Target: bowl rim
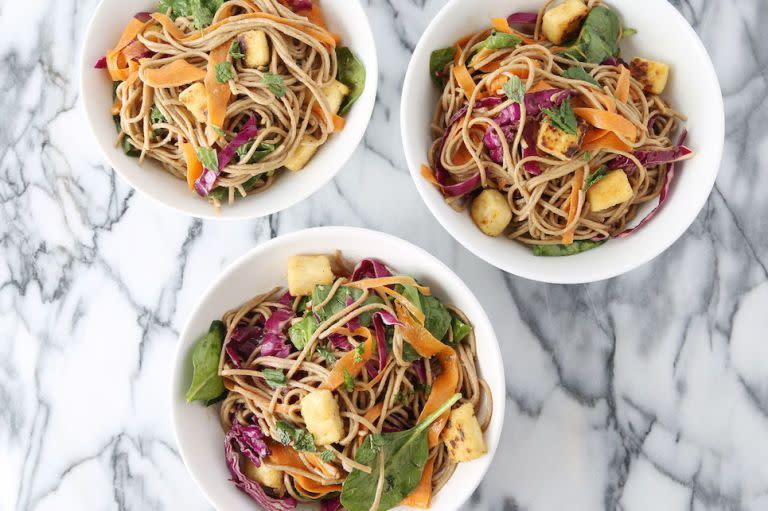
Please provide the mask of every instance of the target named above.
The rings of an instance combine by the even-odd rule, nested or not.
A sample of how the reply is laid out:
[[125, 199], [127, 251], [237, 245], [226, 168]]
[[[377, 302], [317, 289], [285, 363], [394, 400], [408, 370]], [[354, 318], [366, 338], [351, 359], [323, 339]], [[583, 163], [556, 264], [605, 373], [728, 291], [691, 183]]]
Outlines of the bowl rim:
[[[407, 98], [411, 97], [411, 89], [414, 83], [419, 80], [415, 57], [432, 49], [426, 47], [431, 36], [438, 30], [442, 20], [451, 15], [453, 10], [467, 0], [449, 0], [430, 21], [414, 49], [404, 78], [400, 114], [400, 125], [403, 148], [410, 175], [423, 202], [445, 230], [466, 249], [486, 262], [510, 274], [538, 282], [556, 284], [581, 284], [601, 281], [616, 277], [645, 265], [665, 252], [687, 231], [696, 219], [708, 200], [720, 171], [723, 156], [725, 137], [725, 112], [721, 86], [709, 53], [696, 32], [680, 12], [666, 0], [656, 0], [654, 7], [663, 10], [662, 14], [671, 17], [694, 42], [696, 49], [703, 57], [705, 65], [700, 78], [713, 84], [720, 93], [713, 98], [716, 102], [711, 108], [720, 114], [711, 116], [717, 142], [711, 164], [713, 171], [705, 178], [708, 192], [695, 199], [685, 215], [664, 234], [654, 250], [633, 259], [624, 258], [609, 268], [592, 268], [590, 274], [574, 272], [565, 277], [554, 277], [545, 270], [534, 270], [523, 264], [509, 264], [502, 253], [489, 249], [474, 247], [472, 237], [463, 235], [456, 222], [455, 212], [442, 201], [435, 200], [429, 194], [437, 192], [431, 184], [426, 183], [419, 171], [421, 162], [411, 156], [418, 151], [408, 135], [412, 125], [409, 121], [410, 111]], [[588, 252], [569, 257], [588, 256]], [[428, 79], [428, 74], [424, 73], [424, 79]]]
[[[97, 23], [110, 3], [118, 0], [100, 0], [94, 9], [86, 27], [85, 35], [78, 52], [79, 66], [78, 105], [86, 122], [92, 141], [111, 168], [128, 186], [153, 202], [188, 217], [226, 222], [262, 218], [285, 210], [305, 200], [326, 186], [348, 163], [361, 143], [371, 121], [378, 91], [378, 79], [379, 71], [377, 46], [367, 13], [359, 0], [349, 0], [362, 14], [362, 21], [358, 29], [371, 47], [370, 62], [366, 64], [366, 83], [363, 95], [371, 88], [371, 101], [355, 105], [359, 108], [365, 108], [363, 115], [364, 122], [359, 132], [352, 135], [345, 151], [337, 161], [335, 170], [329, 173], [315, 184], [289, 196], [282, 204], [269, 207], [247, 209], [238, 213], [217, 214], [212, 206], [209, 212], [191, 211], [183, 206], [166, 201], [147, 190], [142, 186], [138, 186], [135, 180], [118, 165], [113, 155], [114, 147], [107, 147], [100, 142], [92, 116], [97, 114], [89, 110], [85, 84], [89, 73], [94, 70], [85, 57], [91, 42]], [[255, 194], [251, 199], [257, 199], [260, 194]]]
[[[203, 312], [203, 307], [222, 281], [254, 258], [267, 257], [272, 249], [283, 244], [289, 244], [307, 237], [325, 237], [331, 239], [338, 236], [350, 235], [356, 239], [376, 237], [420, 253], [433, 264], [431, 275], [440, 275], [441, 280], [451, 280], [461, 289], [461, 293], [477, 310], [476, 317], [471, 318], [474, 324], [482, 323], [489, 333], [486, 349], [491, 350], [488, 366], [482, 369], [496, 372], [499, 377], [496, 388], [492, 388], [494, 413], [490, 423], [497, 423], [496, 433], [487, 439], [487, 452], [482, 465], [476, 474], [476, 479], [469, 485], [473, 487], [463, 502], [457, 502], [448, 509], [452, 511], [464, 504], [484, 479], [498, 450], [505, 421], [506, 405], [506, 375], [500, 345], [492, 322], [481, 302], [465, 282], [444, 262], [426, 250], [408, 241], [388, 233], [365, 228], [346, 226], [324, 226], [303, 229], [280, 235], [256, 245], [227, 265], [211, 282], [195, 303], [185, 320], [176, 342], [171, 370], [168, 396], [174, 439], [184, 466], [195, 484], [211, 505], [217, 505], [196, 472], [191, 469], [187, 447], [181, 440], [179, 418], [176, 411], [180, 402], [184, 405], [189, 406], [179, 392], [183, 387], [177, 388], [181, 383], [186, 353], [190, 348], [191, 341], [185, 344], [182, 340], [196, 334], [191, 332], [193, 320]], [[431, 508], [437, 511], [442, 511], [447, 508]]]

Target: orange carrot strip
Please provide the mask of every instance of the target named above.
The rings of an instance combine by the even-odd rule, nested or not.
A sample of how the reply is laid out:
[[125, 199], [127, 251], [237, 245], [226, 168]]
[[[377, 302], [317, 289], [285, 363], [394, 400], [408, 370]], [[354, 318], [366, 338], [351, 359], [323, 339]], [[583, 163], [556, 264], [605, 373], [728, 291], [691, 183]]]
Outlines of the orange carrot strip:
[[[575, 219], [578, 207], [578, 201], [579, 193], [582, 187], [585, 173], [583, 167], [576, 170], [573, 180], [571, 193], [569, 199], [569, 207], [568, 222], [569, 224]], [[573, 243], [574, 237], [575, 226], [566, 231], [563, 236], [562, 241], [563, 245], [569, 245]]]
[[550, 89], [555, 88], [553, 85], [545, 80], [541, 80], [537, 82], [526, 92], [532, 93], [533, 92], [537, 92]]
[[[295, 468], [301, 470], [307, 471], [308, 467], [303, 462], [296, 451], [292, 447], [286, 446], [276, 442], [268, 441], [270, 454], [266, 459], [267, 463]], [[315, 494], [319, 497], [332, 492], [341, 491], [341, 485], [323, 485], [305, 476], [294, 474], [294, 478], [297, 484], [301, 486], [305, 491]]]
[[610, 131], [604, 130], [588, 127], [583, 139], [583, 143], [589, 143], [597, 140], [605, 136]]
[[476, 85], [467, 69], [463, 64], [459, 63], [459, 64], [453, 66], [453, 73], [459, 85], [463, 90], [467, 98], [471, 97], [476, 87]]
[[205, 71], [196, 67], [182, 58], [160, 67], [147, 69], [144, 73], [145, 83], [152, 87], [177, 87], [205, 79], [206, 75]]
[[129, 45], [144, 28], [148, 24], [132, 17], [128, 24], [124, 30], [115, 46], [106, 55], [108, 73], [114, 81], [120, 81], [124, 80], [128, 77], [129, 71], [125, 63], [127, 60], [123, 58], [121, 63], [122, 52], [125, 47]]
[[231, 96], [231, 92], [228, 83], [218, 83], [216, 69], [217, 65], [228, 61], [229, 49], [231, 45], [231, 41], [226, 41], [211, 52], [209, 56], [204, 83], [206, 91], [207, 103], [207, 118], [206, 135], [209, 145], [213, 145], [219, 136], [214, 127], [221, 129], [223, 125], [226, 114], [227, 106]]
[[203, 172], [203, 167], [201, 163], [198, 159], [193, 145], [189, 142], [185, 142], [180, 145], [182, 150], [186, 164], [187, 170], [187, 182], [190, 190], [194, 190], [194, 185], [196, 181]]
[[511, 28], [506, 18], [492, 18], [491, 23], [492, 26], [495, 30], [509, 34], [514, 35], [520, 39], [527, 44], [532, 44], [536, 42], [534, 40], [512, 29]]
[[616, 104], [614, 98], [605, 94], [597, 92], [593, 92], [593, 93], [608, 111], [614, 113], [616, 112]]
[[432, 479], [435, 457], [428, 459], [420, 480], [415, 489], [400, 502], [404, 505], [424, 509], [429, 508], [432, 494]]
[[[459, 371], [456, 352], [449, 346], [434, 338], [428, 330], [417, 322], [404, 308], [401, 304], [397, 302], [396, 307], [398, 319], [404, 324], [395, 327], [401, 330], [404, 337], [421, 356], [428, 358], [435, 356], [441, 365], [441, 373], [433, 380], [432, 389], [418, 419], [419, 423], [435, 411], [451, 397], [457, 391]], [[447, 411], [431, 425], [428, 432], [429, 446], [435, 446], [451, 412]]]
[[455, 46], [459, 47], [463, 47], [465, 45], [473, 38], [475, 34], [471, 33], [464, 36], [460, 38], [455, 42]]
[[386, 286], [399, 284], [413, 286], [421, 293], [428, 296], [430, 295], [430, 289], [424, 286], [420, 286], [412, 277], [403, 275], [394, 275], [396, 276], [364, 279], [346, 284], [347, 286], [362, 289], [378, 288]]
[[630, 84], [630, 72], [628, 68], [621, 64], [619, 78], [617, 82], [616, 89], [616, 98], [620, 101], [625, 103], [629, 100]]
[[334, 132], [339, 132], [343, 130], [345, 125], [345, 118], [342, 117], [338, 115], [334, 114], [332, 119], [334, 127]]
[[434, 185], [440, 186], [431, 168], [426, 165], [422, 164], [421, 167], [421, 175], [428, 181]]
[[[365, 346], [361, 358], [354, 349], [348, 352], [336, 362], [332, 370], [329, 374], [325, 382], [321, 385], [320, 389], [334, 390], [345, 382], [344, 372], [346, 371], [353, 379], [360, 373], [366, 362], [372, 358], [375, 344], [370, 332], [367, 328], [359, 328], [351, 334], [363, 336], [367, 339], [363, 342]], [[359, 362], [355, 360], [358, 357]]]
[[593, 151], [601, 149], [611, 149], [619, 151], [628, 152], [632, 150], [632, 147], [626, 144], [613, 133], [611, 132], [606, 132], [605, 135], [589, 142], [583, 143], [581, 149], [585, 151]]
[[[370, 409], [363, 416], [368, 422], [373, 423], [380, 416], [383, 409], [383, 401], [376, 404]], [[359, 437], [358, 444], [359, 446], [363, 442], [368, 433], [364, 433]], [[385, 371], [381, 371], [376, 378], [383, 375]]]
[[621, 135], [632, 141], [637, 140], [637, 128], [628, 120], [619, 114], [591, 108], [574, 108], [574, 113], [596, 128], [609, 130]]
[[421, 310], [409, 300], [400, 294], [386, 287], [379, 287], [378, 290], [391, 297], [398, 303], [404, 307], [416, 318], [419, 323], [423, 324], [425, 320], [425, 316]]

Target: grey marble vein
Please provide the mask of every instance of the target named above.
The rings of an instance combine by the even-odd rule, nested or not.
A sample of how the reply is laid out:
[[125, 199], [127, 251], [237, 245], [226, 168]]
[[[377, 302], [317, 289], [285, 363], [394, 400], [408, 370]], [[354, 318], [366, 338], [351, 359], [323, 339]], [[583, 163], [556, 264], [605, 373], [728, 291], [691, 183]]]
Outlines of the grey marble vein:
[[[577, 286], [545, 285], [511, 277], [484, 264], [450, 239], [437, 225], [413, 188], [400, 147], [399, 104], [402, 80], [411, 51], [444, 0], [363, 0], [379, 46], [380, 84], [373, 120], [360, 147], [335, 180], [308, 200], [284, 212], [259, 221], [226, 223], [190, 220], [144, 199], [116, 177], [87, 138], [77, 95], [77, 51], [95, 1], [0, 2], [0, 118], [0, 299], [0, 510], [107, 509], [210, 509], [183, 467], [171, 431], [166, 384], [178, 332], [200, 293], [225, 265], [259, 242], [304, 227], [335, 224], [358, 225], [394, 233], [427, 249], [452, 266], [475, 291], [496, 323], [507, 372], [507, 414], [503, 440], [491, 471], [465, 508], [503, 511], [608, 510], [711, 511], [768, 509], [768, 274], [768, 175], [762, 165], [768, 158], [768, 3], [758, 0], [673, 0], [700, 34], [716, 66], [725, 97], [727, 138], [721, 173], [712, 196], [690, 230], [661, 257], [634, 272], [606, 282]], [[370, 180], [400, 198], [394, 210], [386, 192], [364, 197], [355, 192]]]

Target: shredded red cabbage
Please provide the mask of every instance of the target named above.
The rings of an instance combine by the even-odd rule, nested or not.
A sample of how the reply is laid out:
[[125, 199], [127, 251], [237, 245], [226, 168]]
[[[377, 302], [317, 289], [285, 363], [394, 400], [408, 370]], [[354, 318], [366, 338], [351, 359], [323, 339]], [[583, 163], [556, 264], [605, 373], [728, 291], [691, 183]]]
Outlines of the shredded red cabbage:
[[515, 24], [536, 24], [538, 19], [538, 12], [518, 12], [512, 14], [507, 17], [507, 21], [510, 25]]
[[[523, 136], [521, 145], [522, 157], [525, 158], [538, 155], [535, 138], [536, 138], [534, 123], [527, 123], [524, 129]], [[530, 161], [523, 164], [523, 167], [525, 171], [532, 175], [537, 176], [541, 174], [542, 170], [538, 162]]]
[[[667, 199], [671, 183], [675, 175], [675, 161], [673, 161], [668, 168], [664, 184], [661, 191], [658, 204], [646, 217], [641, 220], [639, 224], [634, 227], [625, 230], [613, 236], [615, 238], [624, 238], [642, 227], [655, 217], [658, 212], [660, 211]], [[687, 136], [687, 130], [683, 130], [678, 140], [677, 145], [682, 146]]]
[[[671, 149], [663, 150], [637, 150], [632, 153], [645, 167], [650, 168], [663, 164], [676, 162], [694, 152], [684, 145], [679, 145]], [[625, 156], [617, 156], [607, 164], [611, 170], [622, 168], [630, 175], [636, 170], [636, 165], [631, 159]]]
[[341, 509], [341, 505], [339, 497], [333, 497], [329, 499], [323, 500], [320, 503], [320, 511], [337, 511]]
[[98, 59], [94, 66], [94, 68], [99, 69], [103, 69], [107, 68], [107, 61], [105, 56], [103, 56]]
[[[348, 322], [346, 326], [350, 331], [354, 331], [358, 329], [361, 325], [359, 320], [359, 316], [353, 318]], [[349, 293], [346, 297], [346, 306], [351, 306], [355, 301]]]
[[257, 425], [253, 425], [243, 426], [238, 422], [234, 422], [226, 435], [226, 441], [234, 441], [238, 447], [240, 453], [248, 458], [254, 465], [261, 466], [261, 459], [270, 455], [270, 451], [262, 431]]
[[291, 351], [290, 346], [285, 336], [281, 334], [275, 334], [271, 332], [268, 332], [264, 334], [264, 339], [261, 345], [261, 355], [266, 356], [272, 356], [280, 358], [287, 358]]
[[419, 359], [412, 363], [418, 379], [421, 384], [426, 384], [427, 381], [426, 370], [424, 363], [424, 359]]
[[625, 62], [622, 58], [618, 57], [611, 56], [604, 60], [601, 64], [602, 65], [606, 65], [615, 66], [624, 65], [625, 67], [629, 67], [626, 61]]
[[133, 17], [140, 21], [145, 23], [151, 19], [151, 13], [144, 11], [140, 11], [142, 12], [137, 12]]
[[312, 9], [313, 5], [312, 4], [312, 0], [289, 0], [289, 5], [291, 9], [295, 12], [299, 11]]
[[247, 360], [260, 343], [262, 339], [263, 333], [262, 327], [259, 324], [251, 326], [239, 326], [235, 328], [226, 346], [226, 351], [236, 368], [241, 367], [241, 364]]
[[462, 182], [450, 185], [443, 186], [443, 192], [445, 196], [449, 197], [465, 195], [480, 186], [481, 180], [480, 172], [479, 172]]
[[269, 496], [259, 484], [247, 478], [241, 470], [239, 460], [240, 455], [236, 449], [234, 444], [240, 444], [240, 441], [233, 442], [237, 433], [232, 433], [231, 429], [225, 437], [224, 449], [226, 462], [234, 483], [239, 489], [248, 495], [267, 511], [287, 511], [295, 508], [297, 504], [296, 500], [290, 497], [280, 498], [274, 498]]
[[293, 312], [289, 309], [273, 309], [271, 314], [265, 324], [265, 331], [277, 334], [282, 334], [285, 327], [290, 321], [294, 317]]
[[351, 278], [352, 281], [356, 281], [369, 278], [377, 278], [388, 277], [392, 275], [391, 271], [389, 269], [385, 264], [378, 260], [370, 258], [367, 258], [360, 261], [354, 268]]
[[331, 333], [328, 337], [329, 341], [334, 348], [339, 350], [348, 351], [353, 348], [351, 344], [345, 335], [338, 333]]
[[281, 297], [279, 300], [279, 303], [287, 307], [291, 307], [294, 301], [295, 297], [291, 295], [289, 291], [286, 291]]
[[204, 168], [202, 173], [195, 182], [194, 186], [197, 194], [205, 198], [213, 188], [220, 173], [230, 162], [234, 156], [238, 148], [248, 142], [256, 136], [258, 132], [254, 116], [251, 116], [237, 135], [232, 139], [228, 145], [218, 152], [218, 170], [216, 171], [206, 168]]

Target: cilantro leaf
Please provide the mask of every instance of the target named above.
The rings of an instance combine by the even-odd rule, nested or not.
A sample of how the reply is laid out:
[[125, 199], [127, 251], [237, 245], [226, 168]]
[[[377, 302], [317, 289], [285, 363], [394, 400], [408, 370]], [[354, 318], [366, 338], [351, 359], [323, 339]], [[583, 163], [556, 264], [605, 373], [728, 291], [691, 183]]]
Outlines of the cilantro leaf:
[[329, 462], [333, 460], [336, 456], [334, 452], [329, 449], [327, 449], [323, 451], [323, 452], [319, 454], [319, 458], [323, 461], [325, 462]]
[[522, 104], [524, 100], [525, 92], [525, 85], [520, 78], [516, 76], [512, 76], [503, 86], [502, 88], [507, 97], [513, 101], [513, 102]]
[[355, 349], [354, 360], [357, 364], [358, 363], [362, 362], [363, 358], [363, 354], [365, 350], [365, 343], [360, 343]]
[[332, 364], [337, 360], [332, 351], [328, 350], [325, 346], [318, 346], [316, 349], [317, 353], [328, 362]]
[[286, 88], [283, 77], [280, 75], [267, 72], [263, 74], [260, 82], [266, 85], [267, 87], [276, 97], [281, 98], [285, 96], [286, 92]]
[[153, 104], [150, 115], [150, 119], [152, 124], [160, 123], [162, 122], [166, 122], [166, 118], [156, 105]]
[[587, 190], [593, 185], [605, 177], [609, 168], [605, 165], [603, 165], [594, 172], [589, 175], [585, 181], [584, 189]]
[[355, 384], [354, 380], [349, 372], [345, 367], [343, 370], [344, 383], [346, 391], [348, 392], [353, 392], [354, 390]]
[[578, 133], [578, 123], [569, 100], [565, 99], [559, 107], [551, 108], [543, 108], [542, 110], [552, 124], [559, 129], [569, 134], [574, 135]]
[[215, 68], [217, 83], [225, 83], [234, 78], [234, 71], [233, 67], [231, 63], [227, 61], [216, 64]]
[[234, 59], [241, 59], [245, 56], [242, 52], [242, 50], [239, 42], [236, 38], [232, 43], [229, 50], [229, 55]]

